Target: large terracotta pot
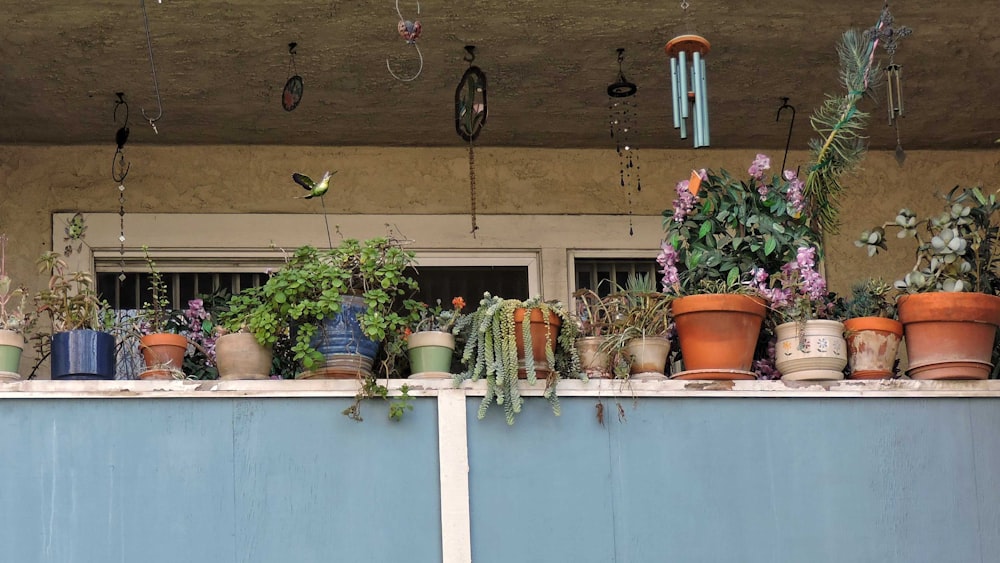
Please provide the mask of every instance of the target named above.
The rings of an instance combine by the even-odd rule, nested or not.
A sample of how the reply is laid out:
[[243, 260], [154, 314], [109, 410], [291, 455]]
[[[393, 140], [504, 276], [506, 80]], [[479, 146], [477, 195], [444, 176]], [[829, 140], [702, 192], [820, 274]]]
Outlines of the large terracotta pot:
[[751, 368], [761, 325], [767, 310], [765, 301], [759, 297], [735, 294], [704, 294], [677, 298], [672, 303], [672, 312], [675, 322], [685, 370], [678, 378], [685, 378], [684, 374], [696, 375], [702, 372], [706, 377], [740, 379], [752, 378]]
[[1000, 297], [981, 293], [949, 292], [926, 293], [902, 295], [898, 301], [898, 316], [903, 325], [909, 366], [907, 373], [912, 379], [987, 379], [992, 367], [991, 360], [993, 345], [1000, 319]]
[[220, 379], [224, 380], [249, 379], [269, 379], [272, 366], [272, 350], [268, 347], [260, 345], [255, 336], [250, 333], [233, 333], [220, 336], [215, 342], [216, 364]]
[[140, 337], [140, 348], [146, 367], [151, 369], [156, 368], [183, 370], [183, 361], [188, 345], [188, 339], [182, 335], [167, 333], [154, 333]]
[[903, 325], [899, 321], [882, 317], [861, 317], [844, 320], [845, 333], [848, 349], [849, 379], [881, 379], [894, 377], [893, 370], [899, 346], [903, 333]]
[[782, 375], [782, 380], [843, 380], [843, 370], [847, 364], [847, 346], [844, 336], [844, 324], [838, 321], [826, 320], [808, 320], [803, 322], [789, 322], [778, 325], [775, 329], [777, 339], [775, 365]]
[[[530, 309], [530, 331], [532, 347], [532, 355], [536, 376], [541, 379], [547, 378], [554, 368], [547, 362], [546, 342], [554, 351], [557, 345], [557, 338], [561, 320], [555, 313], [550, 312], [547, 325], [540, 309]], [[526, 363], [526, 354], [523, 335], [523, 324], [527, 309], [517, 307], [514, 311], [514, 328], [518, 357], [518, 378], [527, 378]]]

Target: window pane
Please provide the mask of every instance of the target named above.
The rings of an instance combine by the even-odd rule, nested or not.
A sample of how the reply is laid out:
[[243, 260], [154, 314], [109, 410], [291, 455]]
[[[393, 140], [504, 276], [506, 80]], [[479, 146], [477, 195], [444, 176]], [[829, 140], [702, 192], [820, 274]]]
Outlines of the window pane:
[[528, 299], [528, 268], [524, 266], [421, 266], [418, 270], [409, 272], [417, 281], [420, 287], [420, 292], [416, 299], [429, 304], [435, 304], [439, 298], [442, 304], [447, 306], [455, 296], [459, 296], [466, 300], [468, 310], [475, 309], [482, 297], [483, 293], [488, 291], [493, 295], [507, 298]]

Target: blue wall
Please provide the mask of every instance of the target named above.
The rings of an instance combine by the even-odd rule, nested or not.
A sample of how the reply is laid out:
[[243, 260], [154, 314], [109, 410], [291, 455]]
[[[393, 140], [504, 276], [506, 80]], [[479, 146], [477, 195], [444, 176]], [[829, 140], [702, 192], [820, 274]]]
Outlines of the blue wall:
[[367, 404], [360, 425], [340, 414], [350, 399], [256, 399], [0, 400], [0, 508], [0, 560], [5, 563], [310, 562], [441, 561], [436, 402], [423, 399], [401, 424], [388, 421], [382, 405]]
[[[955, 563], [1000, 561], [1000, 399], [918, 398], [647, 398], [623, 402], [627, 419], [619, 422], [613, 400], [604, 400], [605, 423], [597, 423], [594, 398], [562, 397], [563, 416], [554, 417], [543, 399], [530, 398], [513, 428], [494, 405], [483, 421], [475, 420], [479, 397], [470, 397], [467, 408], [473, 562], [620, 562]], [[0, 562], [142, 562], [433, 562], [441, 560], [437, 408], [434, 398], [421, 398], [400, 424], [386, 420], [384, 404], [366, 404], [364, 423], [355, 423], [340, 414], [351, 400], [336, 398], [205, 399], [0, 399]]]

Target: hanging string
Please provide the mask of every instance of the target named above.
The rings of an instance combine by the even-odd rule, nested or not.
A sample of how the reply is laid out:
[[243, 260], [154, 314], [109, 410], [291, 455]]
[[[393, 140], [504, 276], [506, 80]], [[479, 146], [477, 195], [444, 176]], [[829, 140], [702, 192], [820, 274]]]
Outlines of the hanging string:
[[114, 106], [113, 117], [114, 122], [118, 125], [118, 110], [124, 106], [124, 120], [116, 132], [115, 138], [116, 142], [116, 151], [112, 169], [112, 179], [118, 183], [119, 201], [120, 234], [119, 238], [120, 272], [118, 278], [120, 284], [126, 280], [124, 255], [125, 253], [125, 231], [124, 227], [125, 205], [125, 186], [124, 181], [130, 169], [130, 163], [126, 164], [124, 158], [124, 148], [129, 135], [128, 120], [129, 116], [128, 105], [125, 101], [123, 92], [116, 92], [117, 99]]
[[[387, 69], [391, 76], [397, 80], [404, 82], [409, 82], [414, 80], [419, 76], [422, 71], [424, 61], [419, 47], [416, 41], [421, 36], [422, 26], [419, 20], [412, 21], [404, 19], [399, 6], [399, 0], [396, 0], [396, 9], [399, 20], [397, 26], [397, 30], [400, 36], [404, 39], [406, 43], [413, 46], [418, 54], [419, 62], [419, 67], [416, 73], [412, 77], [406, 78], [398, 76], [392, 69], [388, 57], [386, 60]], [[420, 15], [420, 5], [417, 1], [417, 14]]]
[[470, 196], [471, 218], [471, 233], [475, 239], [478, 228], [477, 221], [476, 181], [475, 168], [474, 146], [471, 138], [469, 141], [469, 162], [470, 184]]
[[145, 111], [141, 107], [141, 113], [147, 120], [154, 131], [154, 134], [158, 134], [156, 123], [162, 116], [163, 111], [161, 98], [156, 74], [150, 35], [148, 18], [144, 0], [140, 0], [144, 23], [145, 34], [146, 36], [152, 77], [158, 108], [158, 114], [154, 117], [147, 116]]

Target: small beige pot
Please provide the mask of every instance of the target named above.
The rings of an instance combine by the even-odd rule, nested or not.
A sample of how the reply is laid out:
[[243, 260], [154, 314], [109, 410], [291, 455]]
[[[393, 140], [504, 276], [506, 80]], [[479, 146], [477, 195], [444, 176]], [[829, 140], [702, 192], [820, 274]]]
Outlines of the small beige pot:
[[216, 365], [219, 372], [219, 378], [225, 380], [254, 379], [269, 379], [272, 366], [272, 350], [260, 345], [253, 334], [247, 333], [234, 333], [221, 336], [216, 340], [215, 348], [216, 356]]
[[587, 337], [582, 337], [577, 340], [576, 345], [581, 361], [581, 366], [588, 378], [612, 378], [609, 366], [610, 362], [608, 353], [599, 351], [601, 347], [607, 340], [607, 336], [591, 336]]
[[630, 371], [631, 379], [665, 379], [665, 373], [666, 361], [670, 351], [670, 340], [664, 337], [641, 337], [630, 340], [625, 347], [625, 352], [631, 356]]

